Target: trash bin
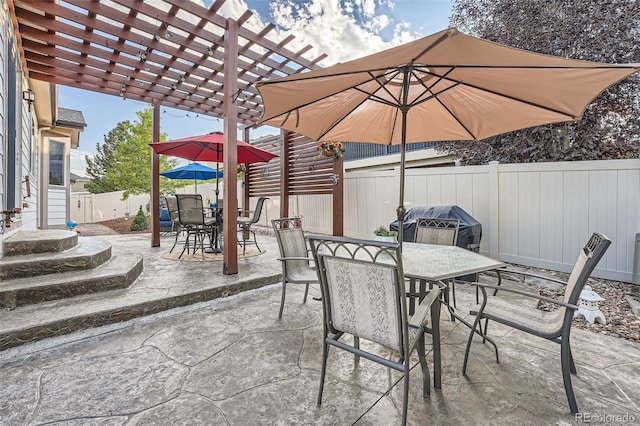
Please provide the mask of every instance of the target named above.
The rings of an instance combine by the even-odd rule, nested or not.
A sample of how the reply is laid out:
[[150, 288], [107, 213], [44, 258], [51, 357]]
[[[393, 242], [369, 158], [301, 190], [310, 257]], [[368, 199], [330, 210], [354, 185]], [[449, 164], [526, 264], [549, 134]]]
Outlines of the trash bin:
[[[457, 246], [471, 250], [475, 252], [479, 252], [480, 243], [482, 235], [482, 225], [474, 218], [459, 206], [455, 205], [449, 206], [417, 206], [409, 210], [406, 214], [403, 226], [403, 241], [408, 242], [413, 242], [415, 237], [417, 219], [422, 218], [442, 218], [459, 219], [460, 222], [459, 231], [456, 243]], [[466, 276], [456, 278], [466, 281], [476, 281], [476, 274], [471, 274]], [[398, 220], [394, 220], [390, 225], [389, 230], [398, 231]]]

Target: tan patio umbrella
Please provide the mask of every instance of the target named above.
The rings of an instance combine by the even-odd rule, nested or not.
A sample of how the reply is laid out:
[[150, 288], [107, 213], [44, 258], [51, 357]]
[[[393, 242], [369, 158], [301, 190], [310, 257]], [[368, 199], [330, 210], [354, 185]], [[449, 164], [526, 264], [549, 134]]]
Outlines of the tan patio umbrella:
[[466, 35], [451, 28], [385, 51], [323, 69], [257, 83], [265, 108], [261, 123], [297, 132], [318, 141], [344, 141], [402, 145], [398, 216], [400, 244], [403, 239], [405, 143], [454, 140], [478, 140], [510, 131], [549, 123], [578, 120], [589, 103], [606, 88], [640, 69], [640, 64], [607, 64], [573, 60], [516, 49]]

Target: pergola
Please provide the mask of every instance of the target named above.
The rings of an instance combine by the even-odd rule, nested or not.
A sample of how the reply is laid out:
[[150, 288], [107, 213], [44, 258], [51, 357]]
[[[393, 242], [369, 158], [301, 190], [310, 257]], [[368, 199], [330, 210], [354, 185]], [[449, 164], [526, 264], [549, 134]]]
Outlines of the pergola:
[[[226, 0], [215, 0], [209, 9], [189, 0], [104, 0], [98, 1], [76, 0], [54, 1], [8, 0], [12, 23], [15, 28], [23, 70], [29, 78], [145, 102], [153, 106], [153, 141], [159, 141], [160, 106], [164, 106], [224, 119], [224, 170], [237, 170], [236, 134], [239, 123], [247, 128], [257, 124], [262, 114], [262, 101], [253, 84], [261, 79], [283, 76], [318, 68], [318, 62], [325, 58], [324, 54], [310, 60], [302, 56], [312, 48], [308, 45], [295, 52], [286, 47], [295, 37], [291, 35], [279, 41], [273, 41], [268, 36], [276, 27], [271, 23], [258, 32], [251, 31], [246, 24], [253, 12], [245, 11], [237, 20], [224, 17], [219, 12]], [[225, 203], [224, 218], [224, 274], [237, 274], [237, 200], [231, 196]], [[159, 205], [159, 163], [157, 154], [152, 153], [151, 205]], [[235, 193], [237, 180], [234, 173], [228, 173], [223, 182], [225, 193]], [[152, 246], [160, 246], [158, 214], [152, 220]]]

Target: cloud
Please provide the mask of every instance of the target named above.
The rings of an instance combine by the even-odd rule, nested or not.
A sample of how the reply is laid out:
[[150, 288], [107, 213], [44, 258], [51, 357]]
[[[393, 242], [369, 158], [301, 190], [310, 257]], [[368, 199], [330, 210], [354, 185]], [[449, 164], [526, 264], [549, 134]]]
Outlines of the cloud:
[[86, 177], [86, 163], [85, 156], [89, 156], [89, 157], [93, 158], [93, 154], [83, 151], [72, 149], [70, 152], [70, 166], [71, 172], [77, 175]]
[[[391, 39], [386, 41], [378, 33], [390, 25], [391, 19], [380, 11], [384, 8], [392, 10], [394, 3], [388, 0], [351, 0], [343, 3], [339, 0], [273, 0], [269, 5], [271, 17], [256, 14], [244, 25], [257, 32], [264, 28], [268, 22], [273, 22], [278, 27], [267, 36], [277, 42], [292, 34], [296, 38], [286, 45], [289, 50], [296, 51], [310, 44], [314, 48], [304, 56], [312, 59], [325, 53], [329, 56], [320, 64], [326, 66], [368, 55], [403, 43], [421, 36], [416, 32], [412, 32], [408, 23], [397, 23], [390, 29]], [[237, 19], [248, 7], [243, 0], [228, 0], [220, 10], [221, 14]]]

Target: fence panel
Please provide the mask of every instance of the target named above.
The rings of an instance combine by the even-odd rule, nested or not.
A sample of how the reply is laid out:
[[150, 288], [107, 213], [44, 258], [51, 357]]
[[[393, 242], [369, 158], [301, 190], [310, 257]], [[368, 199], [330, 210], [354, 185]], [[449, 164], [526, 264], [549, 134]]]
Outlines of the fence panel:
[[635, 248], [635, 233], [640, 232], [640, 217], [637, 212], [640, 201], [640, 162], [636, 160], [595, 161], [499, 165], [499, 231], [499, 258], [505, 261], [569, 272], [580, 251], [593, 231], [599, 231], [612, 239], [612, 245], [599, 265], [594, 276], [630, 282]]

